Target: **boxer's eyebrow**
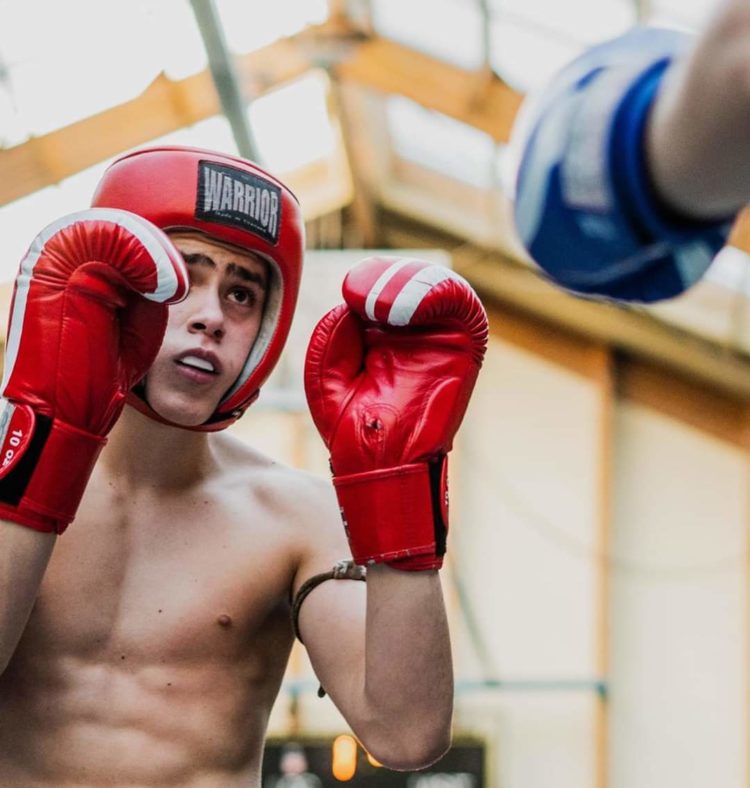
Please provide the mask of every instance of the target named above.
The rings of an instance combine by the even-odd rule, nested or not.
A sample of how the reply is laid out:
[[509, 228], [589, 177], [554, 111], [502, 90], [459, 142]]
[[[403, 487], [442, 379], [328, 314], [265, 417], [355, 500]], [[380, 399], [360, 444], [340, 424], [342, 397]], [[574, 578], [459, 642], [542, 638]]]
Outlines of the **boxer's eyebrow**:
[[[256, 284], [261, 288], [265, 290], [267, 286], [265, 272], [261, 273], [251, 270], [240, 264], [233, 262], [227, 264], [226, 271], [230, 274], [244, 281]], [[204, 266], [214, 269], [217, 267], [215, 261], [208, 255], [201, 253], [191, 253], [182, 255], [186, 264], [196, 266]]]
[[230, 263], [227, 266], [228, 273], [233, 274], [242, 280], [255, 283], [265, 290], [266, 287], [266, 279], [265, 275], [248, 269], [240, 264]]

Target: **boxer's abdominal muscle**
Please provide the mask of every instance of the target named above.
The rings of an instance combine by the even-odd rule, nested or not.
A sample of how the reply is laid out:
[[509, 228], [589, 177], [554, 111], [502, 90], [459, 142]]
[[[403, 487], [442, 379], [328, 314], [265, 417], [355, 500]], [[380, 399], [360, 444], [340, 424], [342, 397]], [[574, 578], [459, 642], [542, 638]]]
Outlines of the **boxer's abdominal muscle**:
[[292, 640], [288, 601], [291, 570], [286, 530], [272, 513], [257, 507], [251, 522], [230, 513], [249, 509], [224, 498], [177, 503], [161, 500], [147, 516], [148, 524], [103, 524], [101, 515], [111, 503], [105, 495], [89, 498], [91, 520], [84, 514], [58, 543], [26, 630], [6, 672], [0, 678], [0, 786], [101, 786], [134, 785], [225, 786], [258, 784], [263, 737], [269, 713], [283, 675]]
[[251, 651], [239, 664], [234, 658], [169, 660], [111, 654], [83, 657], [63, 654], [32, 656], [13, 661], [26, 671], [9, 670], [0, 684], [3, 710], [0, 729], [0, 774], [16, 775], [17, 784], [73, 784], [192, 784], [190, 780], [227, 785], [232, 774], [245, 779], [259, 769], [262, 741], [269, 711], [281, 677], [273, 663], [285, 663], [285, 653], [272, 653], [286, 645], [271, 637], [273, 647]]

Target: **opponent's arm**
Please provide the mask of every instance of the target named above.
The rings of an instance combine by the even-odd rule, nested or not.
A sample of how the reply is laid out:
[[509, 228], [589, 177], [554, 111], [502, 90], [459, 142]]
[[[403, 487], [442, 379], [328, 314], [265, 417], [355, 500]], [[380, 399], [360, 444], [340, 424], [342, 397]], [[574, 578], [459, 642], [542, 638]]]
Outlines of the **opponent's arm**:
[[467, 282], [446, 268], [406, 258], [368, 258], [349, 272], [343, 286], [345, 303], [325, 316], [314, 330], [306, 360], [305, 387], [313, 418], [330, 452], [334, 485], [350, 549], [356, 563], [368, 567], [366, 604], [360, 588], [342, 588], [338, 581], [321, 585], [304, 604], [301, 621], [302, 634], [318, 676], [363, 742], [380, 761], [394, 768], [417, 768], [437, 759], [449, 745], [453, 690], [449, 634], [437, 570], [442, 566], [448, 527], [447, 456], [462, 419], [483, 358], [487, 339], [487, 321], [483, 307]]
[[750, 27], [750, 5], [744, 0], [732, 0], [721, 4], [687, 55], [676, 62], [666, 75], [656, 100], [647, 130], [646, 147], [648, 164], [656, 190], [668, 204], [681, 213], [701, 219], [719, 218], [734, 214], [750, 201]]
[[726, 3], [698, 43], [685, 34], [658, 28], [635, 28], [624, 35], [590, 49], [557, 74], [543, 90], [527, 99], [515, 127], [514, 144], [520, 151], [515, 204], [516, 226], [529, 254], [558, 285], [582, 294], [645, 302], [661, 300], [682, 293], [701, 278], [726, 240], [735, 214], [750, 194], [747, 177], [749, 167], [744, 152], [750, 139], [747, 38], [748, 10], [742, 2]]
[[61, 534], [73, 519], [105, 438], [122, 410], [128, 391], [146, 372], [158, 351], [166, 325], [166, 304], [181, 299], [187, 291], [188, 278], [180, 253], [157, 227], [125, 210], [93, 209], [66, 216], [46, 228], [35, 238], [22, 262], [16, 279], [5, 348], [4, 375], [0, 392], [0, 668], [5, 668], [17, 644], [32, 607], [57, 534]]

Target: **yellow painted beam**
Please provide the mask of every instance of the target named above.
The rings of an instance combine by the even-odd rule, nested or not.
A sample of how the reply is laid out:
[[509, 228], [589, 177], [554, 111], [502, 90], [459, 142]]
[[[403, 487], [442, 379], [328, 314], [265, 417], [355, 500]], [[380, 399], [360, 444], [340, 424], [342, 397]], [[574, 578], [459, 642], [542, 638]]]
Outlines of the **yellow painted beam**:
[[215, 114], [219, 111], [219, 103], [208, 74], [204, 72], [177, 82], [161, 75], [137, 98], [11, 148], [0, 150], [0, 204], [4, 204], [56, 183], [118, 153]]
[[[0, 150], [0, 206], [62, 180], [121, 152], [220, 113], [220, 105], [209, 72], [203, 72], [176, 82], [160, 74], [143, 93], [129, 101], [13, 147]], [[364, 84], [376, 90], [404, 94], [424, 105], [480, 128], [498, 139], [506, 139], [520, 98], [497, 80], [462, 70], [388, 41], [374, 40], [351, 44], [351, 58], [337, 68], [341, 80]], [[304, 33], [237, 58], [237, 68], [242, 91], [248, 100], [299, 76], [315, 66], [315, 56]]]
[[508, 142], [514, 118], [523, 97], [496, 77], [483, 71], [468, 71], [382, 38], [374, 38], [357, 47], [355, 55], [336, 67], [336, 74], [345, 82], [356, 82], [385, 93], [403, 95], [422, 105], [482, 130], [499, 142]]

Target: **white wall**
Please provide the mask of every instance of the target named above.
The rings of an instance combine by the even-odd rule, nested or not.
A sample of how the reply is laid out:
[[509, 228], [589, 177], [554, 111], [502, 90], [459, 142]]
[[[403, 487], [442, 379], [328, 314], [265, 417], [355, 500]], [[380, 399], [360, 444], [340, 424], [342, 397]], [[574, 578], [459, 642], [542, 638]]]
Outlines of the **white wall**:
[[742, 450], [638, 405], [625, 402], [617, 410], [616, 479], [613, 544], [616, 561], [612, 575], [611, 612], [611, 725], [612, 788], [660, 788], [664, 786], [740, 788], [747, 785], [746, 760], [747, 663], [746, 636], [748, 484], [746, 454]]
[[[595, 681], [595, 616], [596, 592], [595, 553], [597, 393], [592, 381], [494, 337], [460, 439], [451, 548], [455, 554], [452, 565], [467, 591], [491, 656], [494, 677], [479, 665], [460, 612], [455, 618], [457, 675], [529, 682], [521, 688], [458, 696], [458, 722], [489, 737], [493, 747], [494, 785], [512, 788], [586, 787], [594, 784], [594, 691], [574, 688], [576, 682]], [[485, 716], [478, 715], [477, 706], [485, 707]]]

